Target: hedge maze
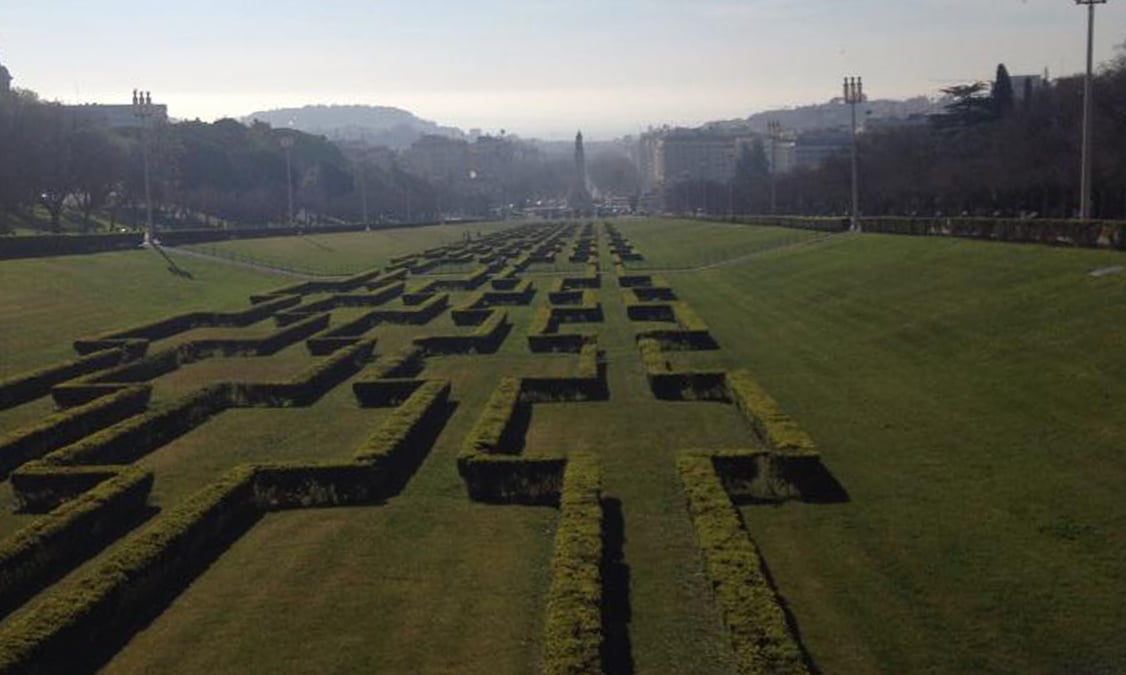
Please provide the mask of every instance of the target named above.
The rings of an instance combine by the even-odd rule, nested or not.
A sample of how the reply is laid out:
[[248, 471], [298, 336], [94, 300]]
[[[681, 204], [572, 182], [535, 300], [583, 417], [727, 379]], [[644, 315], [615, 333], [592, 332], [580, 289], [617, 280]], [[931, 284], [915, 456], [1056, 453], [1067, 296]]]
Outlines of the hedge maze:
[[[75, 359], [0, 381], [0, 410], [50, 396], [58, 412], [0, 437], [0, 472], [7, 476], [17, 514], [0, 550], [0, 673], [85, 672], [113, 660], [114, 654], [269, 512], [357, 505], [375, 509], [400, 495], [442, 436], [462, 397], [457, 376], [431, 375], [434, 364], [489, 364], [503, 352], [526, 366], [502, 374], [482, 408], [462, 412], [474, 421], [458, 444], [456, 467], [468, 500], [501, 509], [531, 506], [558, 509], [538, 668], [545, 673], [614, 672], [623, 658], [608, 600], [622, 592], [606, 564], [616, 548], [608, 526], [603, 447], [531, 447], [527, 438], [537, 410], [577, 406], [614, 415], [619, 383], [634, 377], [630, 364], [639, 364], [652, 401], [691, 406], [731, 406], [744, 426], [745, 447], [695, 447], [686, 428], [675, 465], [687, 519], [738, 669], [744, 673], [808, 673], [810, 664], [734, 504], [847, 500], [847, 495], [824, 466], [813, 442], [746, 371], [686, 366], [693, 352], [722, 352], [703, 321], [663, 278], [627, 269], [644, 257], [612, 225], [562, 224], [523, 226], [393, 259], [388, 267], [337, 280], [299, 283], [253, 296], [247, 309], [231, 313], [195, 312], [74, 340]], [[174, 503], [153, 503], [154, 490], [176, 477], [145, 462], [233, 409], [311, 407], [345, 382], [356, 407], [378, 414], [363, 441], [339, 457], [310, 449], [309, 458], [241, 462], [212, 477]], [[624, 328], [632, 334], [632, 348], [622, 351], [615, 336]], [[229, 369], [255, 376], [214, 376]], [[526, 339], [507, 341], [515, 330]]]

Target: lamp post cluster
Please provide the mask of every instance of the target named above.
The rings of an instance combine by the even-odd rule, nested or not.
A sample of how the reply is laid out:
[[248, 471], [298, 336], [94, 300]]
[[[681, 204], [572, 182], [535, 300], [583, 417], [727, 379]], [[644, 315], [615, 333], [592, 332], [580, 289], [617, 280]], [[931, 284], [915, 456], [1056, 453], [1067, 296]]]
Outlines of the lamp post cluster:
[[155, 109], [151, 100], [151, 92], [134, 89], [132, 97], [132, 111], [134, 116], [138, 118], [141, 126], [143, 174], [146, 209], [146, 222], [145, 245], [152, 245], [155, 240], [155, 230], [152, 215], [149, 160], [150, 148], [149, 119], [153, 116]]
[[858, 171], [856, 106], [864, 100], [862, 82], [861, 77], [845, 77], [844, 82], [844, 101], [851, 106], [851, 146], [852, 200], [850, 230], [854, 232], [861, 231], [859, 216], [859, 180]]
[[1088, 10], [1088, 22], [1086, 56], [1086, 72], [1084, 84], [1084, 97], [1082, 125], [1080, 200], [1080, 218], [1085, 220], [1091, 218], [1091, 187], [1092, 155], [1090, 145], [1090, 138], [1092, 99], [1092, 82], [1094, 27], [1094, 10], [1096, 4], [1105, 4], [1107, 0], [1075, 0], [1076, 5], [1086, 5]]

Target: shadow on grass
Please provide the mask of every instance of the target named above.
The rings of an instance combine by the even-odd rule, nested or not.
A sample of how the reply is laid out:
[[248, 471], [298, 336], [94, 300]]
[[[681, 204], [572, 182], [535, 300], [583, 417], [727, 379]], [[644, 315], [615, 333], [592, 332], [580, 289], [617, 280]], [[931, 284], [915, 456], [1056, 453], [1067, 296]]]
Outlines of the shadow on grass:
[[621, 501], [613, 496], [602, 499], [603, 517], [603, 550], [602, 567], [603, 589], [602, 620], [604, 633], [601, 655], [603, 671], [609, 675], [632, 675], [634, 668], [629, 630], [631, 619], [630, 592], [630, 567], [624, 562], [623, 553], [625, 539], [624, 520]]
[[8, 596], [0, 600], [0, 619], [37, 595], [115, 542], [152, 518], [160, 511], [157, 507], [147, 505], [136, 512], [127, 514], [119, 520], [112, 521], [104, 528], [102, 537], [87, 537], [74, 543], [74, 559], [52, 566], [43, 577], [22, 585]]
[[[133, 591], [140, 585], [151, 595], [143, 602], [118, 597], [94, 610], [103, 616], [96, 623], [97, 627], [90, 631], [79, 649], [64, 647], [75, 645], [72, 636], [64, 637], [59, 649], [41, 659], [35, 659], [38, 672], [54, 672], [72, 675], [93, 675], [110, 662], [134, 635], [150, 626], [180, 594], [232, 545], [259, 521], [263, 512], [257, 509], [247, 508], [229, 515], [206, 539], [206, 545], [193, 546], [190, 555], [182, 555], [149, 573], [150, 579], [133, 579], [129, 585]], [[123, 611], [116, 605], [125, 601], [132, 611]]]
[[420, 436], [412, 440], [412, 446], [416, 451], [404, 455], [402, 460], [394, 465], [392, 469], [392, 475], [387, 484], [381, 501], [392, 498], [400, 494], [428, 456], [446, 425], [457, 409], [459, 404], [451, 400], [435, 411], [424, 426], [424, 430]]
[[174, 260], [166, 254], [162, 247], [154, 245], [151, 248], [161, 255], [168, 265], [168, 271], [174, 275], [190, 280], [194, 280], [193, 276], [189, 271], [178, 266]]

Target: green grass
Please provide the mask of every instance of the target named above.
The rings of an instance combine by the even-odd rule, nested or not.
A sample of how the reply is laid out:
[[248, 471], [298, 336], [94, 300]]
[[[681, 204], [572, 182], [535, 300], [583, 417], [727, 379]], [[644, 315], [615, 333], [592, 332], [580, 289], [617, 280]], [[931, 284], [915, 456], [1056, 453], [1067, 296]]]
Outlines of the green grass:
[[[188, 246], [189, 249], [239, 260], [262, 263], [313, 274], [349, 274], [385, 266], [390, 258], [407, 253], [420, 253], [425, 249], [462, 242], [466, 232], [475, 237], [477, 233], [486, 234], [513, 226], [505, 223], [474, 223], [469, 225], [453, 224], [356, 232], [279, 237], [230, 241]], [[447, 273], [457, 269], [450, 265], [435, 271]]]
[[[661, 270], [688, 269], [709, 266], [774, 248], [790, 246], [814, 241], [826, 237], [825, 233], [793, 229], [752, 227], [725, 223], [662, 219], [645, 221], [629, 220], [620, 221], [614, 224], [631, 242], [644, 259], [625, 263], [629, 270]], [[632, 235], [636, 231], [643, 232], [643, 242]], [[639, 221], [644, 223], [644, 230], [635, 230]]]
[[[634, 220], [615, 223], [678, 293], [706, 321], [722, 350], [665, 353], [675, 367], [745, 368], [819, 444], [827, 466], [851, 494], [848, 503], [742, 507], [742, 512], [817, 667], [824, 673], [907, 672], [1116, 672], [1126, 663], [1123, 645], [1126, 511], [1120, 504], [1126, 420], [1126, 276], [1088, 277], [1093, 268], [1122, 263], [1122, 253], [888, 236], [843, 236], [715, 223]], [[457, 409], [402, 494], [382, 506], [285, 512], [265, 517], [113, 659], [104, 672], [409, 672], [528, 673], [537, 670], [556, 514], [552, 509], [471, 504], [455, 466], [461, 444], [502, 375], [569, 375], [577, 356], [532, 354], [525, 335], [555, 268], [531, 270], [538, 291], [533, 306], [507, 308], [514, 327], [497, 354], [427, 358], [424, 376], [450, 379]], [[627, 572], [607, 594], [628, 597], [630, 659], [638, 673], [733, 673], [734, 661], [703, 574], [674, 460], [681, 448], [749, 445], [751, 433], [732, 405], [656, 401], [649, 391], [633, 335], [650, 324], [628, 321], [602, 239], [604, 323], [576, 326], [597, 333], [608, 360], [609, 402], [534, 405], [524, 451], [531, 455], [591, 450], [603, 465], [605, 495], [620, 504]], [[2, 333], [18, 370], [52, 360], [43, 342], [67, 346], [74, 336], [171, 314], [161, 303], [182, 302], [178, 310], [242, 308], [250, 291], [282, 285], [274, 278], [192, 262], [201, 297], [181, 296], [184, 280], [131, 255], [103, 267], [94, 256], [42, 261], [0, 263], [0, 279], [20, 278], [22, 330]], [[345, 458], [389, 412], [356, 408], [348, 380], [308, 409], [230, 410], [141, 460], [155, 470], [154, 502], [166, 507], [241, 460]], [[156, 380], [154, 396], [162, 400], [216, 380], [286, 378], [315, 362], [299, 343], [269, 357], [204, 360]], [[396, 254], [345, 242], [350, 235], [317, 235], [333, 252], [296, 239], [235, 242], [249, 246], [279, 246], [285, 260], [300, 260], [309, 247], [341, 267], [443, 243], [421, 228], [404, 232]], [[419, 335], [472, 331], [454, 326], [447, 312], [426, 326], [378, 326], [376, 353], [391, 353]], [[112, 302], [102, 298], [113, 274], [125, 264], [147, 283]], [[37, 403], [7, 412], [12, 420], [34, 417]], [[99, 308], [77, 320], [87, 292]], [[254, 335], [270, 326], [265, 323], [224, 333]], [[351, 309], [334, 312], [334, 325], [358, 315]], [[0, 532], [24, 521], [4, 517]]]
[[[1117, 628], [1124, 624], [1126, 513], [1119, 495], [1126, 468], [1121, 455], [1126, 439], [1126, 341], [1126, 276], [1090, 278], [1091, 269], [1122, 263], [1122, 254], [952, 240], [865, 235], [770, 252], [712, 270], [667, 276], [682, 298], [692, 303], [735, 362], [746, 366], [819, 443], [828, 465], [852, 495], [849, 504], [745, 508], [743, 514], [798, 622], [811, 655], [824, 672], [1114, 672], [1126, 665], [1126, 649]], [[621, 228], [645, 252], [655, 245], [659, 230], [640, 225]]]
[[74, 358], [73, 339], [100, 331], [124, 327], [189, 311], [242, 309], [248, 306], [248, 295], [282, 285], [279, 279], [225, 265], [195, 260], [177, 260], [177, 265], [191, 277], [171, 273], [166, 260], [153, 250], [2, 261], [0, 265], [0, 314], [5, 318], [0, 324], [0, 378], [46, 364]]

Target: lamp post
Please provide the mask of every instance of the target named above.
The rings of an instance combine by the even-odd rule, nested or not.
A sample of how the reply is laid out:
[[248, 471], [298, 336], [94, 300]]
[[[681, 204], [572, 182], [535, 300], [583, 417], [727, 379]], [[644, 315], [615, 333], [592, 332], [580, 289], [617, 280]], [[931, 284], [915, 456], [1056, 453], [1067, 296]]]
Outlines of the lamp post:
[[1084, 85], [1084, 96], [1082, 128], [1080, 218], [1085, 220], [1091, 218], [1091, 192], [1092, 154], [1090, 146], [1090, 138], [1092, 99], [1092, 81], [1094, 26], [1094, 10], [1096, 4], [1105, 4], [1107, 0], [1075, 0], [1076, 5], [1086, 5], [1088, 10], [1088, 29], [1086, 55], [1086, 73]]
[[770, 210], [771, 214], [776, 214], [776, 183], [775, 178], [777, 171], [777, 143], [782, 137], [782, 130], [781, 123], [776, 120], [770, 120], [767, 125], [771, 148], [770, 175]]
[[146, 245], [153, 245], [155, 241], [155, 231], [152, 214], [149, 161], [150, 147], [150, 137], [148, 129], [148, 120], [154, 115], [154, 108], [151, 101], [151, 92], [133, 89], [132, 110], [134, 116], [138, 118], [141, 128], [143, 175], [146, 209], [146, 230], [144, 239]]
[[859, 192], [856, 123], [856, 105], [863, 101], [862, 81], [860, 77], [845, 77], [844, 82], [844, 101], [851, 106], [851, 157], [852, 179], [851, 184], [852, 198], [850, 231], [857, 232], [861, 231], [859, 216]]
[[286, 174], [287, 196], [288, 210], [287, 208], [288, 220], [288, 224], [291, 228], [294, 222], [293, 195], [291, 161], [291, 153], [295, 142], [292, 134], [287, 133], [282, 135], [279, 142], [284, 151], [286, 162]]

